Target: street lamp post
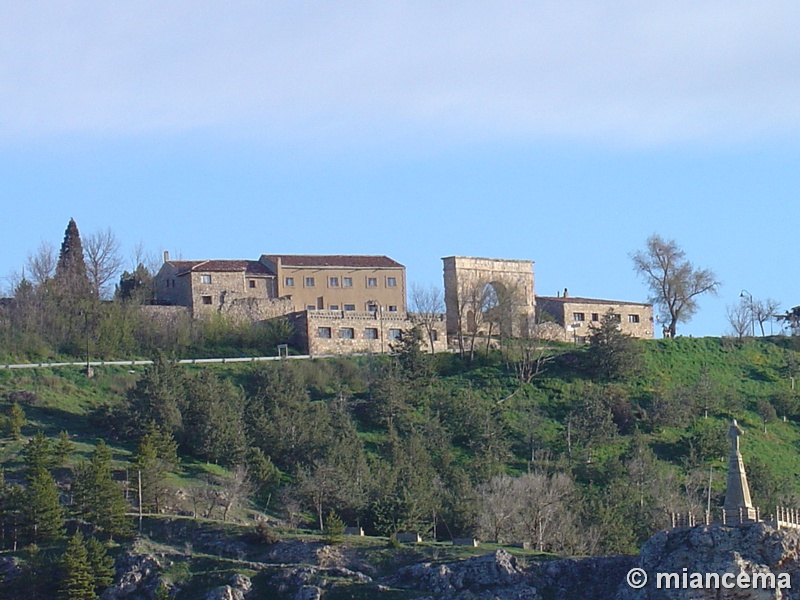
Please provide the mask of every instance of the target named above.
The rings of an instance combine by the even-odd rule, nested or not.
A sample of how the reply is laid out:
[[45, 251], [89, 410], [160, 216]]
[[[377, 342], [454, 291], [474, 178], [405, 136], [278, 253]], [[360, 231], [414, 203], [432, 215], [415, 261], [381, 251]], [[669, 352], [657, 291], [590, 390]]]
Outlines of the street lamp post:
[[751, 325], [752, 333], [752, 337], [755, 337], [755, 326], [754, 303], [753, 296], [746, 290], [742, 290], [740, 294], [740, 298], [745, 298], [745, 294], [749, 299], [749, 305]]

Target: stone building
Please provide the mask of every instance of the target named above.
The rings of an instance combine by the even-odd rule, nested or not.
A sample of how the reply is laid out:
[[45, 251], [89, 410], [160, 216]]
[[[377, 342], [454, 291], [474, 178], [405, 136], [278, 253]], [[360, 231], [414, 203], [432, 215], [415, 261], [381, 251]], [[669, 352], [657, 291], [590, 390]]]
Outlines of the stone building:
[[536, 296], [537, 309], [552, 317], [557, 324], [563, 328], [563, 341], [585, 343], [591, 334], [592, 323], [598, 324], [605, 314], [610, 313], [619, 323], [620, 331], [637, 338], [653, 339], [654, 335], [653, 308], [650, 304], [569, 296], [566, 289], [564, 295], [555, 297], [543, 296]]
[[290, 310], [290, 304], [278, 298], [275, 274], [259, 261], [245, 260], [169, 260], [169, 254], [165, 252], [164, 263], [154, 279], [157, 304], [162, 305], [187, 307], [194, 318], [200, 318], [217, 313], [224, 313], [254, 320], [263, 320], [284, 314]]
[[405, 266], [385, 256], [326, 255], [321, 256], [305, 255], [262, 255], [260, 262], [275, 276], [277, 296], [291, 298], [294, 311], [319, 310], [354, 312], [362, 311], [374, 312], [382, 307], [384, 313], [393, 313], [404, 317], [406, 313], [406, 287]]
[[[262, 255], [259, 261], [243, 260], [214, 260], [172, 261], [165, 252], [165, 262], [155, 278], [157, 304], [187, 308], [194, 319], [221, 313], [255, 321], [285, 316], [294, 324], [298, 349], [309, 354], [341, 354], [365, 352], [389, 352], [393, 342], [414, 325], [413, 315], [407, 313], [405, 266], [385, 256], [337, 255]], [[435, 352], [446, 350], [446, 335], [442, 316], [441, 324], [432, 323]], [[422, 342], [426, 349], [431, 343], [427, 334]]]

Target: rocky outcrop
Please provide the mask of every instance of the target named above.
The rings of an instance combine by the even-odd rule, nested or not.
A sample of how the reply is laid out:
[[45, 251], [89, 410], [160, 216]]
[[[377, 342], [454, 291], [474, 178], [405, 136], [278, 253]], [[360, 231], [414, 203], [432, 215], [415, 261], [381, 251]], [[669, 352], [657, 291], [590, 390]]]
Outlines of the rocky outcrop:
[[[617, 600], [686, 600], [724, 599], [728, 600], [763, 599], [787, 600], [800, 598], [800, 532], [793, 530], [776, 530], [764, 522], [734, 527], [715, 525], [671, 530], [657, 534], [642, 546], [639, 565], [647, 574], [648, 582], [642, 589], [635, 590], [625, 583], [620, 584]], [[722, 575], [729, 573], [736, 575], [744, 572], [751, 583], [755, 573], [773, 576], [777, 589], [765, 589], [759, 584], [758, 589], [737, 587], [726, 589], [722, 584], [716, 585], [715, 579], [705, 580], [706, 573]], [[677, 586], [674, 579], [668, 589], [664, 578], [659, 589], [657, 573], [678, 574]], [[695, 578], [695, 588], [690, 587], [693, 573], [703, 574], [702, 584]], [[780, 581], [790, 584], [790, 588], [778, 588]], [[685, 572], [688, 590], [684, 588], [683, 576]], [[770, 581], [765, 577], [760, 581]]]
[[239, 574], [234, 574], [228, 585], [221, 586], [210, 591], [206, 596], [206, 600], [244, 600], [252, 589], [252, 583], [249, 577]]
[[622, 577], [636, 562], [636, 557], [591, 558], [580, 560], [562, 560], [536, 564], [524, 568], [514, 557], [504, 550], [498, 550], [493, 553], [460, 561], [444, 563], [422, 563], [403, 568], [386, 582], [392, 586], [422, 590], [431, 593], [430, 598], [438, 598], [458, 600], [516, 600], [537, 600], [557, 598], [606, 600], [612, 598]]
[[119, 556], [115, 563], [116, 574], [113, 585], [104, 591], [102, 595], [102, 600], [112, 600], [135, 599], [150, 600], [153, 596], [156, 588], [160, 585], [159, 576], [161, 565], [157, 559], [151, 555], [137, 554], [127, 552]]

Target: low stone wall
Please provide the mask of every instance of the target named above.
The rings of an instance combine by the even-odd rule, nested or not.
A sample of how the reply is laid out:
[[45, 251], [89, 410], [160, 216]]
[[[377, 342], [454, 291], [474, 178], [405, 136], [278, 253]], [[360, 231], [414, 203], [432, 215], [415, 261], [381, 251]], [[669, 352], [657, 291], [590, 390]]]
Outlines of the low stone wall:
[[[316, 311], [297, 311], [289, 316], [296, 329], [295, 345], [310, 355], [369, 353], [391, 353], [391, 346], [399, 341], [399, 337], [415, 325], [405, 314], [347, 311]], [[444, 321], [440, 321], [434, 351], [446, 351], [446, 338], [444, 332]], [[422, 350], [428, 350], [428, 334], [423, 331]]]

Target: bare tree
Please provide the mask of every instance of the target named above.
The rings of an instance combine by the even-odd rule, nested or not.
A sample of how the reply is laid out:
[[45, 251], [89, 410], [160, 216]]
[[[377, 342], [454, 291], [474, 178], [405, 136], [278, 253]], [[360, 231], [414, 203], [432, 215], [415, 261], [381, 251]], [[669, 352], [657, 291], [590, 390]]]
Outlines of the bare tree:
[[162, 264], [162, 258], [163, 252], [159, 253], [148, 252], [145, 248], [143, 242], [139, 241], [134, 247], [130, 255], [131, 265], [131, 271], [137, 270], [140, 266], [147, 270], [149, 274], [154, 275], [158, 272]]
[[747, 336], [751, 328], [752, 318], [752, 312], [748, 304], [741, 300], [740, 304], [726, 307], [726, 315], [733, 332], [739, 340]]
[[562, 472], [551, 476], [541, 473], [531, 473], [515, 478], [505, 475], [496, 476], [480, 488], [479, 534], [495, 540], [507, 542], [528, 542], [540, 550], [581, 552], [585, 550], [585, 531], [581, 530], [576, 514], [572, 509], [575, 492], [575, 487], [570, 477]]
[[655, 234], [648, 238], [645, 248], [632, 254], [635, 271], [644, 278], [650, 288], [651, 294], [650, 300], [660, 308], [669, 321], [665, 333], [670, 337], [675, 337], [678, 323], [687, 322], [698, 310], [697, 297], [705, 292], [716, 294], [720, 284], [712, 270], [695, 268], [685, 257], [685, 252], [679, 248], [674, 240], [667, 240]]
[[776, 318], [778, 309], [780, 305], [778, 301], [771, 298], [769, 298], [762, 300], [755, 300], [751, 302], [752, 318], [759, 325], [762, 337], [765, 336], [765, 329], [764, 325], [768, 323]]
[[120, 244], [116, 236], [109, 227], [104, 230], [99, 230], [86, 237], [84, 241], [84, 248], [87, 271], [93, 290], [97, 297], [107, 297], [109, 293], [107, 284], [116, 277], [123, 263], [120, 253]]
[[230, 475], [219, 478], [220, 490], [219, 503], [222, 508], [222, 517], [223, 521], [227, 521], [228, 515], [230, 510], [238, 505], [244, 504], [253, 492], [253, 486], [248, 476], [246, 467], [239, 465], [234, 467]]
[[36, 251], [28, 254], [26, 265], [26, 269], [30, 278], [35, 285], [41, 285], [53, 277], [56, 271], [57, 259], [57, 255], [55, 247], [52, 243], [45, 241], [41, 241]]
[[433, 284], [427, 288], [413, 283], [411, 290], [411, 302], [412, 312], [410, 317], [413, 322], [422, 326], [428, 337], [430, 353], [434, 353], [434, 345], [436, 333], [436, 325], [442, 321], [445, 311], [444, 298], [441, 289]]

